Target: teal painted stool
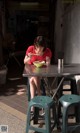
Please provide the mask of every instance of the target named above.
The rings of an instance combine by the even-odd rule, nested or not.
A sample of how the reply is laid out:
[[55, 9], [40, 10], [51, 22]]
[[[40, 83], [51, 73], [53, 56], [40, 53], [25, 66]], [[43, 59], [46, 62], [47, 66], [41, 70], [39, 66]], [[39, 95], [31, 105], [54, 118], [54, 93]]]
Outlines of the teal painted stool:
[[[59, 101], [63, 108], [63, 115], [62, 115], [62, 133], [68, 133], [69, 125], [68, 125], [68, 109], [69, 109], [69, 107], [74, 106], [74, 107], [77, 107], [77, 113], [75, 112], [76, 119], [78, 117], [79, 119], [78, 119], [79, 124], [80, 124], [80, 96], [79, 95], [69, 94], [68, 95], [64, 95], [59, 99]], [[76, 126], [78, 126], [78, 125], [71, 126], [73, 127], [75, 126], [76, 129]], [[80, 126], [80, 125], [79, 126]]]
[[[56, 109], [54, 100], [50, 97], [48, 96], [35, 96], [29, 103], [27, 114], [27, 120], [26, 133], [30, 132], [29, 131], [29, 130], [33, 130], [38, 132], [47, 133], [51, 133], [51, 132], [53, 129], [56, 123]], [[32, 105], [34, 108], [43, 109], [44, 109], [44, 113], [45, 112], [43, 119], [44, 117], [45, 127], [46, 128], [35, 127], [33, 127], [35, 126], [31, 124], [31, 112], [30, 114], [31, 110]], [[53, 118], [53, 121], [51, 121], [51, 114]], [[52, 111], [52, 113], [49, 112]], [[36, 117], [38, 117], [37, 115]], [[35, 111], [34, 112], [35, 114]]]

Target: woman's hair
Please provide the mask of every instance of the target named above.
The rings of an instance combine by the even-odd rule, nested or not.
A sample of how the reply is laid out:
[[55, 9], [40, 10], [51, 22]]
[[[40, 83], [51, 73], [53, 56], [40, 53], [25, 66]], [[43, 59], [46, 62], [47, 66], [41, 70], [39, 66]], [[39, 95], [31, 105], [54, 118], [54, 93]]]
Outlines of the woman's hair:
[[37, 36], [34, 41], [34, 46], [39, 47], [40, 46], [44, 47], [45, 50], [47, 46], [46, 39], [42, 36]]

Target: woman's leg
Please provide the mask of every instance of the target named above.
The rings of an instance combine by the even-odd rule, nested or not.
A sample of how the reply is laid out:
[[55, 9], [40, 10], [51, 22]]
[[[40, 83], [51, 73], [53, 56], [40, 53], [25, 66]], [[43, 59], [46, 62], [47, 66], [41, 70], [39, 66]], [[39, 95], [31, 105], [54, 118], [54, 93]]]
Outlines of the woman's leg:
[[34, 77], [34, 83], [35, 83], [38, 95], [41, 95], [40, 83], [41, 81], [39, 77]]
[[[34, 80], [34, 77], [32, 77], [29, 79], [30, 87], [30, 91], [31, 99], [34, 98], [36, 91]], [[31, 113], [33, 113], [34, 109], [34, 107], [31, 107]]]
[[39, 95], [41, 95], [40, 84], [40, 78], [38, 77], [32, 77], [29, 79], [30, 85], [30, 89], [31, 99], [35, 96], [36, 90], [37, 89], [38, 96]]
[[[40, 95], [40, 91], [39, 86], [40, 82], [38, 78], [36, 77], [31, 77], [30, 79], [29, 77], [30, 89], [31, 99], [34, 98], [36, 91], [37, 86], [38, 88], [37, 90], [38, 94], [39, 95]], [[34, 110], [34, 107], [31, 107], [31, 112], [35, 111]]]
[[30, 86], [30, 90], [31, 100], [35, 95], [36, 89], [35, 91], [36, 87], [35, 89], [34, 77], [31, 77], [29, 80]]
[[[35, 77], [31, 77], [29, 80], [30, 85], [30, 89], [31, 99], [34, 98], [36, 91], [36, 87], [37, 89], [38, 95], [40, 95], [40, 89], [39, 84], [40, 86], [40, 82], [39, 78]], [[35, 111], [34, 110], [34, 107], [31, 107], [31, 112]]]

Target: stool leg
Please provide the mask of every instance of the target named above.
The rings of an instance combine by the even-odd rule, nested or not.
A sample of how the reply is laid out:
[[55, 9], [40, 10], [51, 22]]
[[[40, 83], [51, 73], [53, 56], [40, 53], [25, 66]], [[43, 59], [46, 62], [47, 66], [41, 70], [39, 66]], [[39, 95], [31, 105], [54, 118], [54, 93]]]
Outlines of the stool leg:
[[26, 129], [26, 133], [28, 133], [30, 125], [31, 113], [30, 115], [31, 107], [29, 105], [27, 112], [27, 116]]
[[61, 109], [61, 105], [62, 104], [58, 103], [57, 112], [57, 129], [60, 130], [61, 130], [60, 123], [60, 119], [62, 116]]
[[48, 106], [46, 109], [45, 107], [45, 123], [46, 129], [45, 133], [51, 133], [51, 129], [50, 125], [51, 127], [50, 116], [50, 110]]
[[38, 124], [38, 120], [39, 112], [39, 108], [35, 107], [34, 116], [34, 122], [33, 120], [34, 124]]
[[64, 106], [63, 110], [62, 123], [62, 133], [69, 133], [66, 131], [68, 131], [67, 127], [68, 128], [67, 124], [68, 120], [68, 109], [67, 111], [68, 106], [67, 108], [65, 107]]
[[79, 105], [75, 107], [75, 110], [76, 122], [80, 123], [80, 102]]
[[54, 121], [53, 128], [54, 128], [57, 123], [57, 119], [56, 115], [57, 117], [56, 110], [56, 106], [54, 104], [52, 107], [52, 116]]
[[[61, 116], [61, 104], [58, 103], [58, 101], [57, 101], [58, 105], [57, 110], [57, 129], [60, 129], [60, 124], [59, 120]], [[58, 92], [58, 99], [62, 96], [63, 92], [63, 82], [60, 86], [60, 88]], [[62, 78], [58, 78], [58, 84], [59, 84]]]
[[70, 79], [71, 81], [71, 90], [72, 94], [78, 94], [77, 89], [76, 81], [75, 78]]
[[79, 124], [80, 122], [80, 104], [79, 102], [79, 107], [78, 112], [79, 114], [78, 113], [79, 119]]
[[28, 100], [29, 102], [31, 98], [30, 93], [30, 87], [29, 80], [28, 78], [27, 84], [28, 96]]

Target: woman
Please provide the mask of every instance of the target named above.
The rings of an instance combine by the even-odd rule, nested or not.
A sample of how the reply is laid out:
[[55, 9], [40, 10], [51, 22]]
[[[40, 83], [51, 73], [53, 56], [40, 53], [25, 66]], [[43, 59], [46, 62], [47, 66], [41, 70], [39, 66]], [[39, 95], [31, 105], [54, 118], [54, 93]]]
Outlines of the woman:
[[[47, 47], [45, 38], [43, 36], [39, 36], [35, 38], [34, 43], [33, 45], [29, 46], [27, 50], [26, 49], [26, 54], [24, 60], [24, 64], [31, 64], [32, 65], [34, 61], [45, 61], [45, 64], [48, 65], [49, 65], [51, 60], [52, 54], [51, 50], [48, 48]], [[40, 78], [38, 77], [30, 77], [29, 80], [30, 85], [30, 89], [31, 99], [35, 96], [37, 90], [37, 94], [40, 95], [41, 95], [40, 84]]]

